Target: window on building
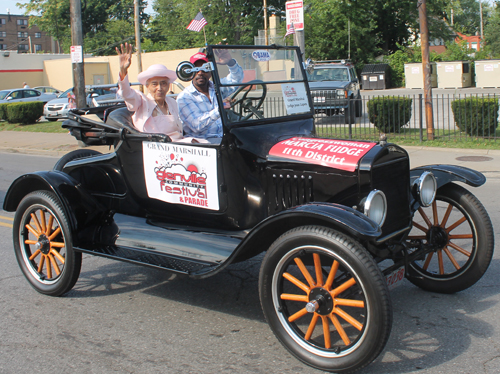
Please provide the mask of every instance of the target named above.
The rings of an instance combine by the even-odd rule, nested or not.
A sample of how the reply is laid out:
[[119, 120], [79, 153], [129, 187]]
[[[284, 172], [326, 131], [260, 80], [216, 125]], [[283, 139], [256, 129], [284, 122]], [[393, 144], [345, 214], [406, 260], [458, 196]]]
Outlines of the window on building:
[[5, 31], [1, 31], [3, 32], [0, 32], [0, 37], [7, 37], [7, 33]]
[[471, 49], [478, 50], [478, 43], [474, 42], [472, 42], [471, 45]]
[[41, 38], [41, 32], [36, 32], [35, 34], [35, 38]]
[[43, 50], [42, 49], [42, 45], [40, 44], [35, 44], [35, 52]]
[[27, 26], [28, 24], [28, 20], [26, 19], [18, 19], [17, 21], [17, 25]]
[[27, 38], [28, 36], [28, 32], [18, 32], [18, 38]]
[[0, 26], [3, 25], [5, 25], [5, 21], [7, 21], [3, 18], [0, 18]]
[[18, 50], [23, 50], [25, 51], [29, 50], [29, 46], [24, 44], [20, 44], [19, 46], [18, 44]]
[[7, 49], [7, 45], [5, 44], [0, 44], [0, 50], [6, 50]]

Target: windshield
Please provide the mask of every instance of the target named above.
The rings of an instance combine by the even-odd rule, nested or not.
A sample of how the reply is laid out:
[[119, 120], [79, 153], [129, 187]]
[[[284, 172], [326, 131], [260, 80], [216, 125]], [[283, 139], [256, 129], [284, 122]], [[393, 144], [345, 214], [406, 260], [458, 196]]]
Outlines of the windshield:
[[334, 67], [330, 68], [315, 68], [311, 74], [307, 74], [308, 81], [312, 82], [329, 81], [349, 81], [348, 68], [342, 67]]
[[[294, 47], [282, 47], [278, 48], [264, 47], [232, 48], [218, 47], [212, 47], [217, 74], [212, 78], [219, 79], [218, 85], [224, 104], [225, 120], [227, 124], [245, 121], [259, 120], [291, 116], [299, 114], [311, 114], [311, 108], [307, 91], [307, 86], [300, 60], [297, 54], [298, 49]], [[230, 68], [224, 64], [219, 64], [218, 56], [228, 54], [237, 63]]]
[[4, 98], [12, 91], [8, 90], [4, 90], [0, 91], [0, 100], [6, 99]]
[[59, 95], [58, 98], [67, 98], [67, 94], [70, 93], [72, 93], [73, 89], [74, 88], [70, 88], [68, 89]]

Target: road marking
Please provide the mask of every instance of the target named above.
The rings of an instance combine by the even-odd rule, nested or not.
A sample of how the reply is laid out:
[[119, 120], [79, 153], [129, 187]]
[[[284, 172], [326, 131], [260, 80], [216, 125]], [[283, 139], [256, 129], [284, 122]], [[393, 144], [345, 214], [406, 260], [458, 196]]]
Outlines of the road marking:
[[9, 217], [3, 216], [0, 215], [0, 219], [5, 219], [6, 220], [13, 221], [13, 218]]
[[14, 226], [12, 224], [8, 224], [6, 223], [0, 222], [0, 226], [3, 226], [11, 228]]

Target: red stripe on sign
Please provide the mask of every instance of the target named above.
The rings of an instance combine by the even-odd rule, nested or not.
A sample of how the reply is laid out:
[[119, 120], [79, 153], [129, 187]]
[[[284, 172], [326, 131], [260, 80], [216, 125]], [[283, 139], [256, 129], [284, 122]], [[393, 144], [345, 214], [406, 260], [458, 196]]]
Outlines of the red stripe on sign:
[[43, 72], [43, 69], [16, 69], [14, 70], [0, 70], [0, 73], [17, 73], [34, 72]]
[[294, 137], [278, 143], [271, 148], [269, 155], [283, 159], [295, 160], [301, 162], [320, 165], [352, 172], [356, 170], [360, 159], [371, 149], [377, 144], [372, 142], [327, 139]]

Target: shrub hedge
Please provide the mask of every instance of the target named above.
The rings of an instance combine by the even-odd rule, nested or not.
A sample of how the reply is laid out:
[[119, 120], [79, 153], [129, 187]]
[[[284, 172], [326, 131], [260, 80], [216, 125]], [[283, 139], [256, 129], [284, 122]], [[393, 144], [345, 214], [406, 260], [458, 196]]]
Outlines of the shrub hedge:
[[380, 131], [385, 133], [394, 132], [399, 132], [401, 127], [409, 124], [412, 111], [412, 99], [408, 97], [392, 96], [383, 96], [371, 99], [367, 102], [368, 114], [370, 122], [374, 124]]
[[469, 98], [454, 100], [451, 104], [455, 122], [458, 128], [471, 136], [486, 137], [495, 135], [495, 131], [498, 126], [498, 120], [499, 102], [497, 98], [470, 97]]
[[6, 118], [9, 123], [31, 124], [38, 121], [38, 119], [43, 115], [43, 111], [44, 103], [42, 102], [37, 101], [33, 102], [29, 102], [11, 103], [7, 104], [6, 109]]
[[7, 119], [7, 111], [6, 113], [8, 103], [3, 103], [5, 104], [0, 104], [0, 119], [5, 120]]

